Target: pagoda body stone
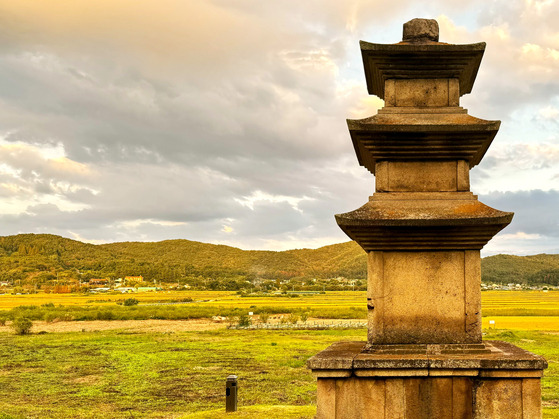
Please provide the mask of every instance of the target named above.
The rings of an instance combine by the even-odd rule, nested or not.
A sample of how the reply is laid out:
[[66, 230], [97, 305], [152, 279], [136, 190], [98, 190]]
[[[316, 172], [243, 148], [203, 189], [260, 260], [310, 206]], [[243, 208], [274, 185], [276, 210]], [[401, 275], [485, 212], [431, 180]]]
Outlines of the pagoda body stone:
[[[376, 176], [375, 192], [361, 208], [335, 217], [340, 228], [366, 251], [368, 256], [368, 342], [345, 342], [334, 345], [310, 359], [308, 364], [318, 378], [318, 418], [376, 418], [527, 418], [540, 416], [540, 377], [547, 364], [542, 358], [503, 342], [482, 342], [481, 323], [481, 266], [480, 249], [496, 234], [511, 222], [513, 214], [484, 206], [470, 190], [469, 172], [483, 157], [499, 129], [500, 122], [483, 120], [469, 115], [460, 105], [460, 96], [471, 92], [486, 44], [454, 45], [438, 42], [438, 24], [435, 20], [415, 19], [404, 25], [404, 40], [396, 44], [376, 44], [360, 41], [368, 92], [385, 100], [385, 106], [374, 116], [360, 120], [347, 120], [358, 162]], [[519, 403], [519, 409], [509, 409]]]

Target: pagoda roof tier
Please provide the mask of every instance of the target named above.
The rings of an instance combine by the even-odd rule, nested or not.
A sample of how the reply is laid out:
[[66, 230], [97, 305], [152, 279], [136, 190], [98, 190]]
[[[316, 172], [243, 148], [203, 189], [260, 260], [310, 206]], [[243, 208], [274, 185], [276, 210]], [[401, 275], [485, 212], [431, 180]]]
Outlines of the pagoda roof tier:
[[348, 125], [354, 147], [359, 163], [374, 174], [377, 160], [413, 161], [424, 160], [467, 160], [471, 169], [480, 162], [498, 131], [501, 121], [489, 121], [473, 117], [464, 112], [434, 113], [381, 112], [371, 117], [359, 120], [347, 120]]
[[510, 223], [514, 214], [510, 212], [503, 212], [492, 208], [478, 201], [474, 195], [466, 193], [376, 193], [369, 202], [358, 209], [348, 213], [336, 215], [336, 220], [341, 229], [367, 251], [380, 250], [468, 250], [480, 249], [496, 234]]
[[460, 96], [471, 92], [486, 45], [484, 42], [472, 44], [457, 45], [437, 42], [417, 43], [402, 42], [394, 44], [379, 44], [360, 41], [360, 44], [364, 66], [367, 86], [369, 94], [375, 95], [384, 100], [385, 81], [389, 79], [412, 79], [455, 78], [459, 79], [459, 90]]

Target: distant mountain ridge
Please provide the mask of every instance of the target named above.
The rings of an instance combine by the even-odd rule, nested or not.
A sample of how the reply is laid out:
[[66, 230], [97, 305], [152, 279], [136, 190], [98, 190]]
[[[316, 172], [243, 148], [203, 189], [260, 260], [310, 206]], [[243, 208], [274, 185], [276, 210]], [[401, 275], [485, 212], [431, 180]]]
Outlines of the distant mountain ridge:
[[221, 279], [244, 281], [260, 278], [269, 280], [299, 278], [329, 278], [333, 277], [366, 278], [366, 254], [357, 244], [350, 242], [327, 246], [317, 249], [301, 249], [278, 252], [272, 251], [248, 251], [229, 246], [209, 244], [186, 240], [169, 240], [158, 242], [126, 242], [95, 245], [48, 234], [21, 234], [0, 237], [0, 281], [35, 281], [41, 284], [61, 277], [79, 279], [132, 276], [141, 275], [149, 281], [174, 282], [191, 282], [196, 280]]
[[[64, 279], [113, 278], [131, 275], [143, 275], [148, 281], [185, 283], [210, 280], [225, 281], [283, 280], [324, 279], [340, 277], [364, 280], [367, 273], [365, 252], [353, 241], [326, 246], [316, 249], [299, 249], [283, 251], [255, 251], [180, 239], [157, 242], [124, 242], [95, 245], [48, 234], [20, 234], [0, 237], [0, 281], [31, 281], [41, 284]], [[500, 255], [483, 258], [482, 263], [482, 278], [484, 282], [511, 283], [543, 283], [559, 285], [559, 255], [542, 255], [528, 256]]]

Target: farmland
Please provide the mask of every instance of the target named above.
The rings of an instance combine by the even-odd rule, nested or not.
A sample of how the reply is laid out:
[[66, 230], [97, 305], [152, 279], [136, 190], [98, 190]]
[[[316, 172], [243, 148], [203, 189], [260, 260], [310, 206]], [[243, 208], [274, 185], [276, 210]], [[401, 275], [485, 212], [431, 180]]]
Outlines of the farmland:
[[[56, 305], [71, 306], [96, 306], [112, 304], [130, 297], [134, 297], [142, 303], [155, 303], [176, 302], [191, 299], [198, 305], [218, 307], [222, 306], [248, 308], [253, 305], [264, 306], [303, 307], [344, 308], [363, 309], [366, 298], [366, 291], [328, 291], [324, 293], [308, 294], [274, 294], [250, 296], [242, 296], [232, 291], [169, 291], [167, 292], [150, 292], [130, 294], [113, 293], [107, 294], [52, 294], [42, 293], [22, 295], [5, 294], [0, 296], [0, 310], [5, 310], [24, 305], [41, 305], [51, 303]], [[518, 315], [523, 312], [535, 313], [530, 315], [537, 315], [538, 311], [555, 312], [559, 315], [559, 292], [555, 291], [546, 292], [538, 291], [483, 291], [482, 296], [482, 302], [484, 313], [489, 313], [493, 315]]]
[[[305, 367], [306, 360], [335, 341], [366, 339], [366, 329], [306, 330], [240, 330], [221, 328], [212, 330], [173, 328], [171, 320], [148, 320], [143, 323], [153, 325], [166, 322], [169, 327], [97, 329], [88, 329], [93, 322], [53, 322], [48, 324], [76, 324], [77, 331], [39, 333], [47, 323], [37, 318], [34, 333], [28, 336], [16, 336], [6, 327], [0, 329], [0, 418], [44, 417], [49, 418], [94, 418], [102, 416], [118, 418], [208, 418], [219, 417], [223, 411], [223, 390], [225, 378], [231, 373], [240, 376], [239, 413], [231, 417], [312, 418], [316, 410], [316, 381]], [[97, 312], [112, 310], [115, 314], [136, 312], [140, 309], [160, 311], [164, 314], [185, 309], [183, 315], [224, 312], [241, 313], [271, 310], [281, 313], [309, 311], [313, 313], [337, 314], [341, 318], [364, 317], [365, 292], [329, 292], [317, 295], [243, 297], [231, 292], [175, 292], [133, 294], [141, 302], [136, 307], [116, 305], [129, 295], [78, 295], [62, 294], [0, 295], [0, 315], [24, 312], [16, 306], [26, 305], [26, 313], [36, 313], [39, 317], [50, 310], [69, 310], [76, 315], [87, 309]], [[559, 292], [490, 291], [482, 293], [484, 312], [483, 323], [485, 338], [505, 340], [546, 357], [550, 363], [543, 382], [544, 418], [559, 418]], [[177, 305], [150, 305], [172, 303]]]
[[[42, 293], [26, 295], [0, 295], [0, 317], [11, 319], [18, 316], [25, 316], [35, 320], [118, 320], [210, 318], [214, 316], [222, 316], [233, 317], [252, 312], [256, 315], [265, 312], [272, 314], [305, 313], [310, 317], [326, 319], [366, 319], [366, 293], [362, 291], [329, 291], [319, 294], [277, 294], [243, 295], [228, 291], [176, 291], [174, 292], [154, 292], [131, 294], [48, 294]], [[482, 313], [486, 321], [488, 317], [533, 316], [559, 319], [559, 292], [525, 291], [484, 291], [482, 295]], [[123, 300], [132, 297], [140, 302], [136, 307], [122, 307]], [[546, 323], [550, 328], [555, 320], [546, 319]]]

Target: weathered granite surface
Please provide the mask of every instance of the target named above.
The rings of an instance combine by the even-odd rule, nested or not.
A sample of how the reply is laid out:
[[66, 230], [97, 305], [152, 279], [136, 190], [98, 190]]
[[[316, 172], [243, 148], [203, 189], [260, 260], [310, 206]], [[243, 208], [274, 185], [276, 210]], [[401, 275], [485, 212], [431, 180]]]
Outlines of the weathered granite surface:
[[438, 22], [433, 19], [421, 19], [417, 18], [411, 20], [403, 25], [403, 41], [414, 42], [423, 42], [432, 41], [437, 42], [439, 39], [439, 29]]
[[308, 360], [307, 365], [318, 376], [329, 370], [346, 370], [350, 375], [363, 376], [370, 374], [377, 376], [394, 376], [395, 371], [414, 370], [405, 374], [429, 376], [434, 374], [440, 376], [442, 370], [447, 370], [448, 375], [458, 376], [465, 372], [467, 376], [490, 376], [505, 371], [509, 376], [515, 372], [516, 376], [541, 377], [542, 372], [548, 365], [544, 358], [503, 341], [485, 341], [480, 344], [440, 344], [406, 345], [371, 345], [366, 342], [336, 342], [323, 351]]
[[368, 202], [356, 210], [336, 215], [336, 220], [340, 228], [369, 254], [368, 293], [369, 342], [373, 344], [426, 343], [481, 343], [480, 249], [495, 235], [511, 222], [514, 213], [501, 211], [481, 203], [470, 191], [470, 170], [480, 162], [499, 129], [500, 121], [490, 121], [470, 116], [459, 104], [461, 96], [471, 91], [486, 44], [454, 45], [438, 42], [438, 26], [435, 20], [415, 19], [404, 25], [404, 40], [396, 44], [375, 44], [360, 42], [369, 92], [384, 99], [385, 105], [376, 115], [358, 120], [348, 120], [349, 131], [359, 163], [375, 175], [375, 192]]
[[547, 363], [543, 358], [505, 342], [487, 341], [480, 344], [400, 345], [371, 345], [364, 342], [337, 342], [308, 361], [308, 366], [317, 378], [317, 419], [331, 418], [412, 419], [452, 418], [469, 419], [531, 419], [540, 418], [541, 406], [540, 378]]

